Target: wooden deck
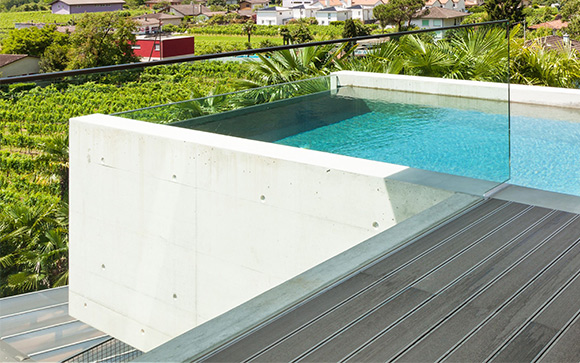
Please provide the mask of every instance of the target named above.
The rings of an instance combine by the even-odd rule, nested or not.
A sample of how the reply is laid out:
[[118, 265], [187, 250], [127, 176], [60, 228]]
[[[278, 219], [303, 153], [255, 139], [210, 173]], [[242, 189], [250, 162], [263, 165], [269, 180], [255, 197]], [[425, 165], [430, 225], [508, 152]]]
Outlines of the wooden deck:
[[516, 203], [492, 199], [389, 255], [346, 280], [273, 319], [267, 324], [204, 357], [203, 361], [252, 361], [265, 362], [288, 361], [354, 361], [404, 361], [411, 362], [454, 361], [580, 361], [580, 215]]

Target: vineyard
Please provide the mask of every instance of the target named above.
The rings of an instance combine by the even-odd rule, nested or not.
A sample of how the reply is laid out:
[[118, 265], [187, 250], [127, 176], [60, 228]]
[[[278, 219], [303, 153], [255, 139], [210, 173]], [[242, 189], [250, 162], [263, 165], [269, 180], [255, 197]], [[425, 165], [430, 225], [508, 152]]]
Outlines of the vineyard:
[[[67, 231], [66, 218], [60, 218], [66, 205], [61, 204], [61, 199], [66, 199], [66, 177], [68, 170], [68, 121], [71, 117], [96, 113], [107, 114], [190, 99], [216, 92], [234, 91], [232, 80], [243, 78], [243, 63], [210, 61], [152, 67], [137, 71], [126, 71], [84, 78], [66, 79], [59, 82], [40, 86], [33, 84], [22, 84], [0, 87], [0, 264], [2, 268], [0, 279], [0, 296], [54, 286], [59, 279], [65, 282], [66, 266], [55, 270], [54, 265], [66, 264], [66, 254], [58, 259], [42, 262], [43, 257], [54, 256], [55, 236], [59, 236], [60, 244], [66, 247]], [[35, 273], [17, 273], [21, 270], [41, 270]], [[40, 268], [26, 269], [31, 264]]]
[[[0, 40], [6, 36], [10, 30], [15, 29], [15, 23], [50, 23], [62, 25], [69, 24], [73, 22], [82, 16], [82, 14], [69, 15], [61, 14], [54, 14], [50, 11], [33, 11], [29, 12], [3, 12], [0, 16]], [[138, 9], [136, 10], [123, 10], [123, 12], [130, 16], [136, 16], [150, 11]]]

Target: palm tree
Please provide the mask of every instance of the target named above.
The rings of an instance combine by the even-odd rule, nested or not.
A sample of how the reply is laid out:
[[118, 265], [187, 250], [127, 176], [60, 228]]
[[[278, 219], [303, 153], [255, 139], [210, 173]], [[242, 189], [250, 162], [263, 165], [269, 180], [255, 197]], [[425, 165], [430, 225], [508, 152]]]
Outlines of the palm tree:
[[302, 79], [321, 76], [329, 74], [334, 68], [334, 61], [338, 58], [344, 56], [344, 50], [346, 43], [337, 48], [332, 46], [318, 46], [295, 49], [287, 49], [265, 54], [258, 54], [259, 59], [253, 60], [247, 62], [248, 70], [251, 80], [245, 80], [238, 82], [239, 88], [251, 88], [276, 84], [286, 83]]
[[398, 42], [386, 41], [370, 49], [364, 56], [348, 57], [342, 57], [334, 60], [337, 70], [353, 70], [366, 72], [383, 73], [398, 74], [402, 72], [405, 63], [404, 58], [400, 56], [400, 48]]
[[39, 204], [34, 206], [18, 205], [9, 205], [0, 211], [0, 244], [2, 273], [0, 277], [0, 295], [4, 296], [12, 294], [65, 285], [68, 280], [68, 206], [63, 203], [55, 205], [47, 205]]
[[522, 45], [514, 46], [512, 54], [512, 82], [517, 83], [558, 87], [576, 88], [580, 87], [580, 53], [569, 47], [564, 47], [561, 49], [551, 49], [547, 50], [541, 45], [536, 42], [526, 47]]
[[253, 32], [255, 28], [255, 24], [251, 21], [248, 21], [242, 25], [242, 32], [243, 34], [247, 34], [248, 40], [248, 44], [252, 43], [251, 42], [251, 35]]

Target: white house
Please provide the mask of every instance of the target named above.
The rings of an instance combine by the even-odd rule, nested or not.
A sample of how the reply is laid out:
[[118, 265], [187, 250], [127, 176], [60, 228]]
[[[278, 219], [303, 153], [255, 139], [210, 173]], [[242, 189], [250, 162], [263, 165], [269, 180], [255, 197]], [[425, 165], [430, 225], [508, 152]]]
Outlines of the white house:
[[344, 21], [351, 18], [351, 11], [345, 8], [341, 7], [334, 6], [332, 7], [324, 8], [316, 12], [316, 19], [320, 25], [328, 25], [334, 21]]
[[299, 19], [315, 17], [316, 12], [322, 8], [320, 6], [306, 5], [298, 5], [291, 8], [292, 12], [292, 18], [295, 19]]
[[56, 0], [50, 3], [52, 12], [54, 14], [76, 14], [96, 12], [105, 12], [122, 10], [125, 3], [125, 0]]
[[[422, 10], [411, 21], [411, 25], [424, 29], [432, 29], [457, 25], [461, 24], [464, 18], [468, 16], [468, 13], [439, 7], [434, 7]], [[438, 38], [442, 37], [442, 32], [438, 32]]]
[[29, 56], [25, 54], [0, 54], [0, 78], [23, 75], [29, 74], [38, 73], [40, 69], [39, 64], [40, 59], [38, 58]]
[[465, 11], [466, 7], [466, 5], [465, 0], [428, 0], [425, 5], [426, 8], [435, 8], [433, 7], [449, 9], [450, 10]]
[[292, 17], [292, 10], [285, 7], [280, 7], [274, 6], [271, 7], [260, 9], [256, 12], [256, 24], [261, 25], [283, 25], [287, 23]]
[[360, 5], [355, 5], [348, 8], [347, 9], [351, 11], [351, 18], [353, 19], [357, 19], [364, 23], [368, 22], [374, 19], [373, 12], [374, 7], [370, 6]]

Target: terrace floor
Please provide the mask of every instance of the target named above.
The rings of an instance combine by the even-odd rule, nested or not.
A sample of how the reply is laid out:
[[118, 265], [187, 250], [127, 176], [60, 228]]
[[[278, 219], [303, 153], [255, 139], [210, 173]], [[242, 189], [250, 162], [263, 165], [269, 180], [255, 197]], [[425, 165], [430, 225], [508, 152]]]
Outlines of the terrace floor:
[[386, 256], [379, 261], [297, 306], [284, 312], [260, 327], [202, 358], [206, 361], [414, 361], [557, 361], [578, 361], [580, 354], [580, 230], [580, 215], [561, 211], [513, 202], [490, 199]]

